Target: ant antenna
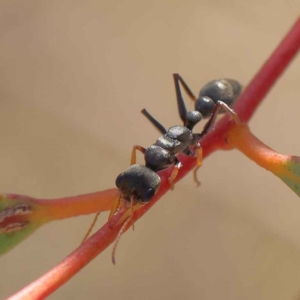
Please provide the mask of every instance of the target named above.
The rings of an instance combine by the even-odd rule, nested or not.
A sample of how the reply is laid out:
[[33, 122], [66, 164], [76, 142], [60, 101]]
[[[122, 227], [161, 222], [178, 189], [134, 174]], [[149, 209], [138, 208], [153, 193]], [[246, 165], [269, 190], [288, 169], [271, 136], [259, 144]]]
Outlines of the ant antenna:
[[155, 127], [161, 134], [166, 134], [167, 132], [167, 131], [162, 124], [157, 121], [146, 109], [142, 109], [141, 112]]
[[97, 212], [90, 226], [83, 239], [81, 243], [81, 244], [85, 242], [89, 236], [97, 221], [98, 217], [99, 216], [101, 211]]

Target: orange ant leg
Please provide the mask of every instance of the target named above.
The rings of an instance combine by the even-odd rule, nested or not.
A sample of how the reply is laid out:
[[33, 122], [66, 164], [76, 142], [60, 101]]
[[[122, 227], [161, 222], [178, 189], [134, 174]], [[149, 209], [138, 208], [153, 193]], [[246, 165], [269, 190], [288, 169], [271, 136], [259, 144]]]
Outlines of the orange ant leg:
[[[119, 206], [121, 197], [121, 195], [122, 194], [118, 193], [114, 201], [112, 208], [111, 208], [108, 220], [110, 220], [113, 216], [117, 210]], [[81, 243], [81, 244], [84, 243], [89, 236], [92, 230], [95, 225], [99, 215], [101, 211], [100, 211], [98, 212], [97, 212], [92, 222]]]
[[134, 145], [132, 150], [131, 157], [130, 165], [132, 165], [136, 163], [136, 151], [138, 150], [144, 154], [146, 150], [144, 147], [138, 145]]
[[119, 206], [121, 197], [121, 193], [118, 193], [117, 197], [115, 199], [112, 207], [110, 212], [108, 220], [110, 220], [113, 216], [117, 210]]
[[99, 216], [101, 211], [100, 211], [98, 212], [97, 212], [93, 220], [93, 221], [85, 235], [81, 243], [81, 244], [85, 242], [89, 236], [97, 221], [98, 217]]
[[235, 111], [232, 109], [226, 104], [224, 102], [218, 101], [210, 118], [206, 124], [205, 125], [202, 132], [200, 134], [201, 137], [205, 136], [208, 132], [212, 131], [211, 130], [214, 126], [216, 122], [217, 117], [220, 110], [220, 109], [224, 109], [227, 114], [228, 114], [230, 118], [234, 120], [234, 122], [238, 125], [242, 124], [241, 123]]
[[129, 216], [122, 226], [116, 238], [112, 251], [112, 261], [114, 265], [116, 263], [115, 259], [115, 255], [118, 244], [122, 235], [130, 222], [132, 222], [134, 211], [134, 206], [135, 202], [134, 200], [134, 196], [132, 196], [130, 200], [130, 214]]
[[225, 111], [236, 124], [236, 125], [240, 125], [241, 123], [241, 122], [236, 112], [232, 109], [226, 104], [224, 102], [218, 101], [217, 105], [221, 105], [219, 106], [222, 107]]
[[[140, 207], [144, 205], [144, 203], [143, 203], [138, 202], [134, 204], [132, 210], [133, 210], [132, 214], [133, 214], [135, 210], [139, 209]], [[126, 212], [125, 212], [116, 225], [123, 223], [128, 217], [128, 213]], [[130, 216], [131, 211], [131, 209], [129, 214]]]
[[174, 168], [169, 178], [168, 179], [170, 185], [170, 189], [173, 190], [174, 188], [174, 182], [178, 174], [179, 169], [183, 166], [182, 165], [181, 162], [177, 161], [175, 164]]
[[194, 180], [197, 186], [201, 186], [199, 185], [201, 184], [197, 177], [197, 172], [200, 167], [201, 167], [202, 163], [202, 149], [200, 143], [197, 143], [196, 148], [195, 155], [197, 159], [196, 167], [194, 168], [193, 173]]

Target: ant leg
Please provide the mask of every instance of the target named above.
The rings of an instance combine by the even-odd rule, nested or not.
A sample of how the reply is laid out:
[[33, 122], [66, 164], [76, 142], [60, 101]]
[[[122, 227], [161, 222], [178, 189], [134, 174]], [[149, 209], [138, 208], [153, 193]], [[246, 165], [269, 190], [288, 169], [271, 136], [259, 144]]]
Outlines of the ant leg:
[[115, 257], [116, 250], [122, 234], [123, 234], [124, 231], [130, 221], [130, 219], [128, 218], [123, 225], [118, 233], [117, 237], [116, 238], [115, 243], [113, 247], [112, 254], [111, 253], [112, 262], [115, 266], [116, 262]]
[[141, 112], [154, 126], [161, 134], [163, 134], [167, 133], [167, 131], [162, 124], [157, 121], [146, 109], [143, 109]]
[[115, 255], [117, 247], [121, 237], [125, 230], [128, 224], [129, 224], [130, 222], [133, 227], [134, 225], [132, 222], [134, 211], [134, 206], [135, 202], [134, 200], [134, 196], [132, 196], [130, 200], [130, 214], [129, 216], [122, 226], [117, 236], [113, 247], [112, 254], [112, 261], [114, 265], [116, 263], [115, 259]]
[[195, 102], [197, 98], [193, 93], [186, 83], [183, 79], [179, 74], [173, 74], [174, 80], [177, 80], [175, 81], [180, 82], [184, 90], [187, 94], [191, 100]]
[[194, 168], [193, 173], [194, 180], [196, 184], [197, 187], [200, 186], [200, 182], [197, 177], [197, 172], [200, 167], [201, 167], [202, 163], [202, 149], [200, 143], [197, 143], [196, 148], [195, 155], [197, 159], [196, 167]]
[[[186, 125], [186, 117], [187, 111], [182, 95], [179, 83], [182, 79], [179, 74], [173, 74], [173, 76], [175, 87], [176, 97], [178, 109], [178, 112], [180, 117], [183, 122], [184, 125]], [[188, 90], [190, 91], [189, 88]]]
[[221, 108], [223, 108], [225, 111], [230, 117], [230, 118], [234, 120], [236, 124], [240, 124], [240, 121], [235, 111], [232, 109], [226, 104], [224, 102], [218, 101], [210, 118], [206, 124], [205, 125], [203, 131], [199, 134], [200, 138], [200, 139], [208, 133], [214, 126], [215, 125], [217, 116]]
[[101, 211], [97, 212], [90, 226], [83, 239], [81, 243], [82, 244], [86, 241], [95, 225], [97, 221], [99, 214], [100, 216]]
[[176, 158], [176, 160], [174, 168], [169, 178], [168, 179], [170, 185], [170, 189], [173, 190], [174, 188], [174, 181], [176, 178], [178, 174], [179, 169], [182, 167], [182, 163]]
[[133, 146], [133, 147], [131, 155], [131, 160], [130, 165], [132, 165], [136, 163], [136, 150], [138, 150], [144, 154], [146, 150], [144, 147], [137, 145]]
[[110, 212], [108, 220], [110, 220], [113, 216], [117, 210], [119, 206], [121, 198], [121, 193], [118, 193], [117, 197], [115, 199], [112, 207]]

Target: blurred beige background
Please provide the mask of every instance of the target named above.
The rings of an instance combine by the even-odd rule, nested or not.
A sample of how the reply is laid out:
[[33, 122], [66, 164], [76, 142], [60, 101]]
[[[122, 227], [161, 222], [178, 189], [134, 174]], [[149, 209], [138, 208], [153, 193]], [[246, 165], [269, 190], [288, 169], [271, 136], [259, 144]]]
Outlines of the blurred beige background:
[[[135, 144], [147, 146], [154, 142], [158, 134], [139, 112], [145, 107], [167, 126], [179, 123], [171, 74], [179, 71], [195, 92], [209, 80], [220, 77], [233, 77], [246, 84], [292, 25], [299, 13], [299, 0], [238, 1], [63, 1], [0, 1], [0, 83], [1, 191], [48, 198], [82, 194], [113, 187], [116, 176], [129, 165], [131, 147]], [[49, 299], [231, 299], [300, 299], [300, 200], [276, 178], [237, 152], [216, 152], [205, 161], [200, 171], [202, 186], [196, 190], [191, 175], [184, 179], [137, 224], [135, 232], [129, 231], [122, 239], [117, 252], [117, 266], [112, 266], [109, 248]], [[4, 299], [47, 271], [78, 246], [90, 223], [93, 215], [48, 224], [1, 259], [0, 299]], [[299, 125], [300, 93], [300, 61], [298, 57], [269, 95], [251, 122], [252, 131], [271, 147], [283, 153], [300, 155]], [[105, 221], [108, 215], [102, 214], [97, 228]]]

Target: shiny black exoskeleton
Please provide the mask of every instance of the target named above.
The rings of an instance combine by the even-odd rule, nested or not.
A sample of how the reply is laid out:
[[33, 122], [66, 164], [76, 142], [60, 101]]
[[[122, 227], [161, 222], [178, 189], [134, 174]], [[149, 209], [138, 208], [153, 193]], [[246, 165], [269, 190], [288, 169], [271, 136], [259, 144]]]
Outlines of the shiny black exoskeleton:
[[[183, 124], [173, 126], [167, 130], [143, 108], [142, 112], [147, 118], [159, 131], [162, 134], [154, 144], [146, 148], [137, 145], [133, 147], [131, 158], [131, 166], [117, 177], [116, 184], [120, 192], [120, 197], [129, 203], [146, 203], [152, 199], [156, 193], [160, 185], [160, 178], [157, 172], [166, 168], [171, 165], [175, 166], [169, 179], [171, 189], [181, 164], [176, 155], [182, 153], [188, 155], [195, 155], [197, 158], [197, 165], [194, 171], [194, 179], [199, 186], [199, 182], [196, 176], [196, 172], [201, 165], [202, 159], [202, 153], [199, 141], [209, 132], [214, 125], [218, 113], [222, 113], [226, 110], [232, 114], [233, 112], [228, 106], [232, 105], [240, 94], [242, 87], [240, 83], [231, 79], [221, 79], [212, 81], [205, 85], [200, 91], [198, 99], [192, 92], [179, 74], [173, 74], [175, 86], [178, 111]], [[180, 88], [180, 84], [189, 96], [195, 103], [195, 111], [187, 111]], [[201, 133], [193, 133], [193, 127], [203, 119], [202, 118], [210, 117]], [[140, 151], [144, 154], [145, 162], [145, 166], [136, 164], [136, 150]]]

